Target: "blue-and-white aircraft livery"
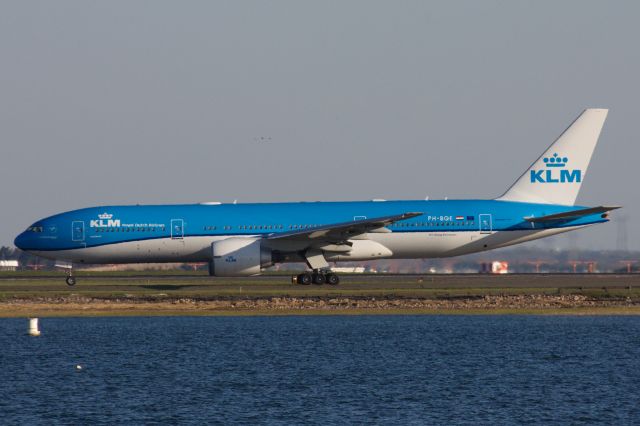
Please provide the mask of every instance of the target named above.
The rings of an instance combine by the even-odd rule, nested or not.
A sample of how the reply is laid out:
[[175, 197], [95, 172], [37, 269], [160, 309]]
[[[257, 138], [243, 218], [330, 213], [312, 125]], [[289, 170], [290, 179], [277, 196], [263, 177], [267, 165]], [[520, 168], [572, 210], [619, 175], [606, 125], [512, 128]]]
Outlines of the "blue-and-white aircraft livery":
[[[208, 203], [185, 205], [109, 206], [87, 208], [59, 214], [37, 221], [15, 239], [15, 245], [21, 249], [43, 257], [70, 263], [208, 262], [210, 274], [217, 276], [251, 276], [276, 263], [305, 261], [311, 270], [294, 277], [299, 284], [337, 284], [340, 278], [330, 270], [329, 262], [383, 259], [449, 257], [499, 248], [582, 228], [607, 221], [607, 212], [619, 207], [610, 206], [586, 207], [575, 203], [608, 111], [604, 109], [586, 109], [571, 125], [524, 173], [501, 197], [491, 200], [442, 200], [327, 202], [237, 204]], [[74, 276], [68, 276], [66, 283], [75, 284]]]

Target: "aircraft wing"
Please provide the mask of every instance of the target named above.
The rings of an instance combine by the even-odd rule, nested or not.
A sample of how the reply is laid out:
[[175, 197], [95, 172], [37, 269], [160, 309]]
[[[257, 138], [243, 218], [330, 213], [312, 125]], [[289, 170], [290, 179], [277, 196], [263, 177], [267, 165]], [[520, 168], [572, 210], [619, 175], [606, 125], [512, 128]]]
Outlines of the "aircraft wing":
[[271, 240], [287, 238], [301, 240], [319, 240], [342, 241], [346, 240], [354, 236], [369, 232], [392, 232], [385, 228], [385, 227], [395, 222], [419, 216], [423, 214], [422, 212], [407, 212], [401, 214], [343, 222], [302, 229], [293, 231], [269, 234], [266, 238]]
[[599, 206], [595, 207], [558, 213], [539, 217], [525, 217], [524, 220], [531, 222], [543, 222], [561, 220], [565, 220], [574, 219], [592, 214], [603, 213], [609, 212], [609, 211], [621, 208], [621, 206]]

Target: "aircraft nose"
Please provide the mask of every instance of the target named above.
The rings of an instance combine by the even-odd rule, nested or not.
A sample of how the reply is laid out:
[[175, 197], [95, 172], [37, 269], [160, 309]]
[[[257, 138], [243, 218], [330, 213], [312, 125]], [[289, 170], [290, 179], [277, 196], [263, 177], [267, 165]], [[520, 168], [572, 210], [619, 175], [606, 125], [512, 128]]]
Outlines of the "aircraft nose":
[[24, 232], [23, 232], [16, 237], [14, 241], [14, 245], [18, 248], [22, 250], [24, 250], [25, 245], [26, 241], [26, 236]]

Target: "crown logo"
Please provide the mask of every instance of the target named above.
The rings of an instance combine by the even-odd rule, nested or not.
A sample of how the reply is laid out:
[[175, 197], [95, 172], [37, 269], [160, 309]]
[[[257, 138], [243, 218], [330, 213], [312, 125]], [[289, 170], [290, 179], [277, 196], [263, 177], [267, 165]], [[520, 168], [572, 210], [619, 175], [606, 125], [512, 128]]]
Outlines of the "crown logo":
[[543, 160], [547, 168], [548, 167], [565, 167], [567, 162], [568, 162], [568, 158], [566, 157], [559, 157], [557, 153], [554, 153], [553, 156], [547, 157], [546, 156]]
[[106, 213], [100, 214], [98, 215], [99, 219], [111, 219], [113, 216], [113, 214], [109, 214], [105, 212]]

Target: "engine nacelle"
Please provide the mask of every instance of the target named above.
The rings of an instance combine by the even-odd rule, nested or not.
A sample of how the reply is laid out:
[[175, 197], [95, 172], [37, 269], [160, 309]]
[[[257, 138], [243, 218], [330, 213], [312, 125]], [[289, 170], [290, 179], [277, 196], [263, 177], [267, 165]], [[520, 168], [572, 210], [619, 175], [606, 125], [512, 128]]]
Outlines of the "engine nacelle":
[[212, 260], [209, 265], [209, 274], [217, 276], [248, 276], [260, 274], [262, 269], [273, 265], [272, 254], [271, 250], [263, 247], [259, 238], [234, 237], [212, 243]]

